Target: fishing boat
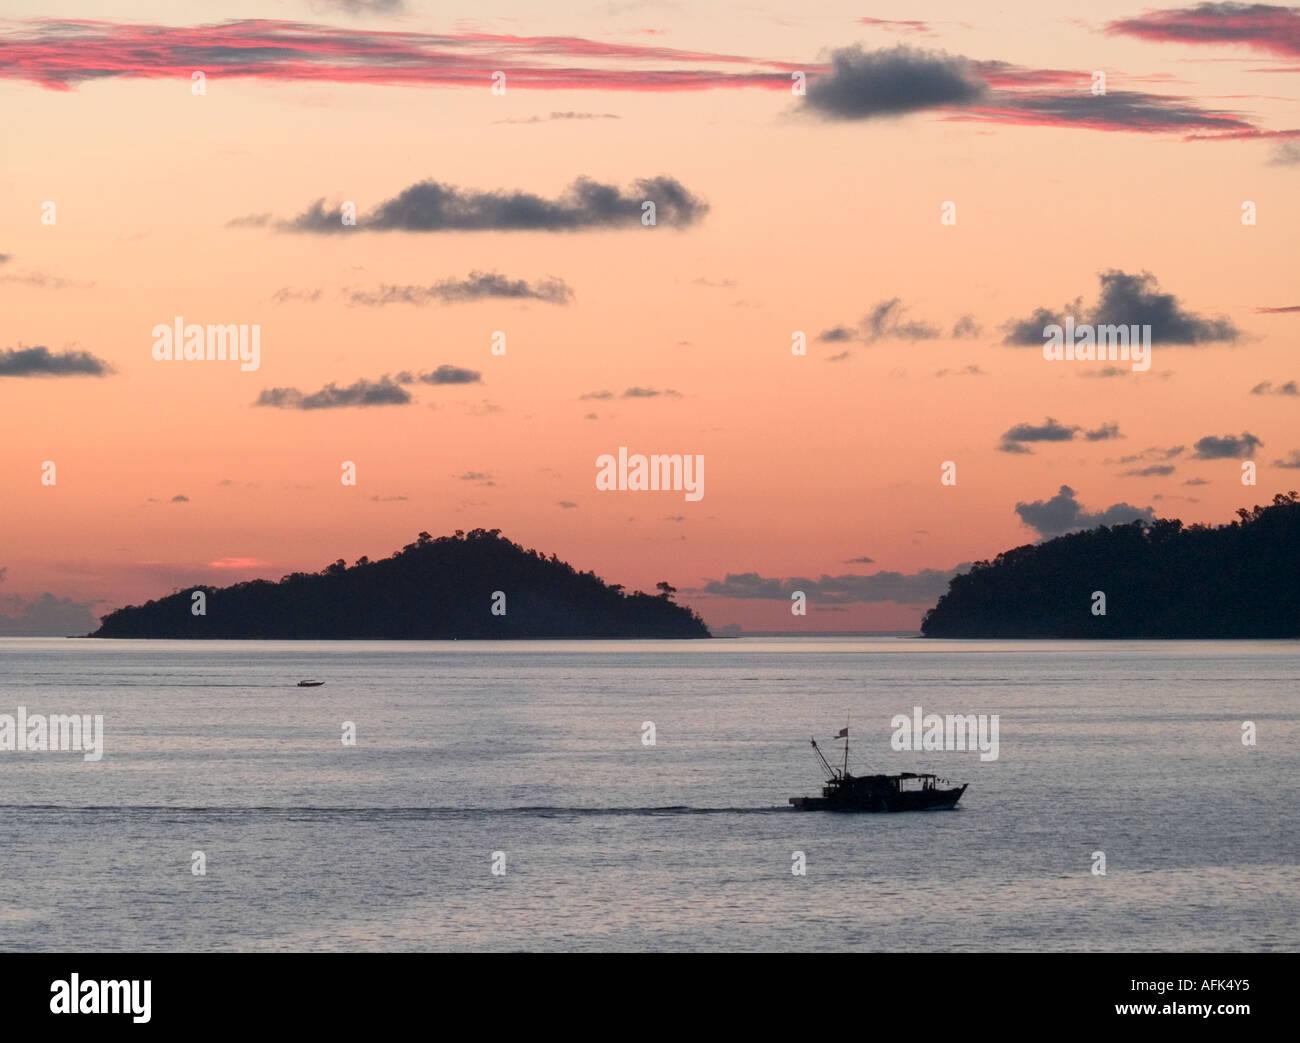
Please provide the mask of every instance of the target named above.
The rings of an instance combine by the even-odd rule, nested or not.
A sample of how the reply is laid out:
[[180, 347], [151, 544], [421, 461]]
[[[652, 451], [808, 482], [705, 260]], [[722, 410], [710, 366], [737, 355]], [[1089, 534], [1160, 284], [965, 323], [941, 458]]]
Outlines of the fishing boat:
[[895, 775], [874, 775], [854, 776], [848, 770], [848, 730], [847, 726], [834, 739], [844, 739], [843, 767], [835, 767], [827, 760], [814, 737], [810, 742], [827, 778], [820, 797], [791, 797], [788, 802], [797, 810], [884, 812], [941, 809], [952, 809], [966, 790], [967, 784], [955, 785], [930, 773], [916, 773], [906, 772]]
[[298, 687], [315, 687], [322, 686], [326, 683], [323, 681], [307, 679], [308, 680], [300, 680], [297, 684]]

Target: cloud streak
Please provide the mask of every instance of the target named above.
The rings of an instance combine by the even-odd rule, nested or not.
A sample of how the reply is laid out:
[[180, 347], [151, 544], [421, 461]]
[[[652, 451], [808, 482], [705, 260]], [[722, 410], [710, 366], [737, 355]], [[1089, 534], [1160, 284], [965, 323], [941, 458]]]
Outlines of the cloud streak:
[[1238, 45], [1288, 58], [1300, 56], [1300, 9], [1276, 5], [1215, 2], [1189, 7], [1149, 12], [1137, 17], [1109, 22], [1105, 31], [1110, 34], [1132, 36], [1149, 41], [1204, 45]]
[[575, 298], [572, 289], [561, 279], [549, 276], [532, 284], [524, 279], [512, 279], [500, 274], [475, 271], [463, 279], [445, 279], [429, 285], [404, 285], [382, 284], [375, 290], [357, 289], [346, 291], [346, 300], [351, 305], [377, 307], [393, 304], [463, 303], [491, 299], [535, 300], [564, 306]]
[[53, 90], [69, 90], [84, 82], [108, 79], [189, 79], [194, 70], [204, 70], [208, 76], [279, 81], [484, 88], [496, 71], [505, 71], [509, 87], [534, 90], [675, 91], [733, 87], [789, 88], [791, 71], [805, 67], [743, 56], [559, 36], [521, 36], [475, 32], [443, 34], [355, 29], [269, 19], [235, 20], [193, 27], [47, 18], [17, 24], [0, 33], [0, 78], [25, 80]]

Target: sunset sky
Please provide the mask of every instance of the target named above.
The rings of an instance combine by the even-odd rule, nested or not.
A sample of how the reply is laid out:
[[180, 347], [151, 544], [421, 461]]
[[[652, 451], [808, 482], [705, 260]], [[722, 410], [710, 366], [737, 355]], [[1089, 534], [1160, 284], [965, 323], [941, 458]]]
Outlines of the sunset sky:
[[[1297, 246], [1300, 219], [1300, 8], [1226, 4], [1150, 9], [1134, 3], [977, 5], [965, 3], [789, 4], [268, 0], [254, 3], [5, 1], [0, 29], [0, 96], [8, 137], [0, 172], [0, 634], [87, 632], [104, 612], [195, 584], [222, 584], [389, 555], [417, 535], [485, 527], [635, 589], [668, 579], [714, 628], [814, 630], [913, 629], [957, 566], [1075, 528], [1154, 515], [1215, 524], [1300, 484]], [[1043, 359], [1041, 327], [1068, 314], [1078, 322], [1151, 324], [1152, 368]], [[704, 455], [705, 493], [597, 491], [595, 459], [618, 450]], [[260, 325], [260, 363], [154, 360], [154, 326], [187, 323]], [[808, 593], [809, 615], [791, 617], [790, 590]], [[1257, 486], [1242, 486], [1242, 461], [1256, 462]], [[956, 463], [956, 485], [940, 485], [942, 462]], [[340, 483], [342, 462], [356, 463], [357, 485]], [[644, 200], [656, 201], [657, 224], [642, 225]], [[357, 225], [341, 224], [342, 203], [355, 203]]]

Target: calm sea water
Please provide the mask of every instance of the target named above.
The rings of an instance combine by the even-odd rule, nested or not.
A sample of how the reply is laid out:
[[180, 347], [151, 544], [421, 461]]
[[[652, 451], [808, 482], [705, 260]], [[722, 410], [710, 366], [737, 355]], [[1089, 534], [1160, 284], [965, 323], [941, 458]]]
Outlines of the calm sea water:
[[[748, 639], [707, 642], [377, 643], [174, 642], [0, 639], [0, 712], [104, 714], [105, 757], [92, 764], [76, 753], [0, 752], [0, 950], [293, 950], [560, 949], [602, 950], [1292, 950], [1300, 949], [1300, 698], [1300, 642], [941, 642], [893, 639]], [[957, 811], [890, 815], [807, 814], [787, 809], [788, 796], [817, 793], [822, 779], [807, 739], [832, 735], [851, 717], [851, 769], [861, 772], [931, 771], [971, 784]], [[918, 705], [928, 713], [999, 714], [1000, 758], [986, 763], [974, 752], [894, 752], [889, 719]], [[1258, 745], [1242, 745], [1242, 722], [1255, 722]], [[356, 746], [341, 743], [343, 721], [356, 724]], [[205, 853], [206, 876], [191, 873], [193, 852]], [[806, 876], [792, 875], [793, 852], [804, 852]], [[326, 679], [323, 689], [293, 687], [304, 676]], [[1092, 873], [1096, 851], [1105, 852], [1106, 876]], [[492, 875], [494, 852], [504, 852], [505, 875]], [[654, 722], [656, 745], [643, 744], [643, 723]]]

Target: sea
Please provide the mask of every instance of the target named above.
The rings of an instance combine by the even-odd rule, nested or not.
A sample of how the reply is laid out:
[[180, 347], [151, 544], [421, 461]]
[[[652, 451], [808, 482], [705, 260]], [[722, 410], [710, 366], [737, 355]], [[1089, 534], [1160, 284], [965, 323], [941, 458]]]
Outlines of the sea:
[[[949, 641], [904, 637], [741, 638], [705, 641], [277, 642], [0, 639], [0, 715], [102, 715], [102, 751], [0, 749], [0, 951], [1124, 951], [1294, 951], [1300, 947], [1300, 641]], [[955, 810], [881, 815], [795, 811], [787, 798], [819, 793], [824, 777], [810, 738], [839, 763], [847, 726], [851, 773], [931, 772], [970, 786]], [[973, 749], [898, 749], [897, 717], [920, 714], [997, 716], [997, 759]]]

